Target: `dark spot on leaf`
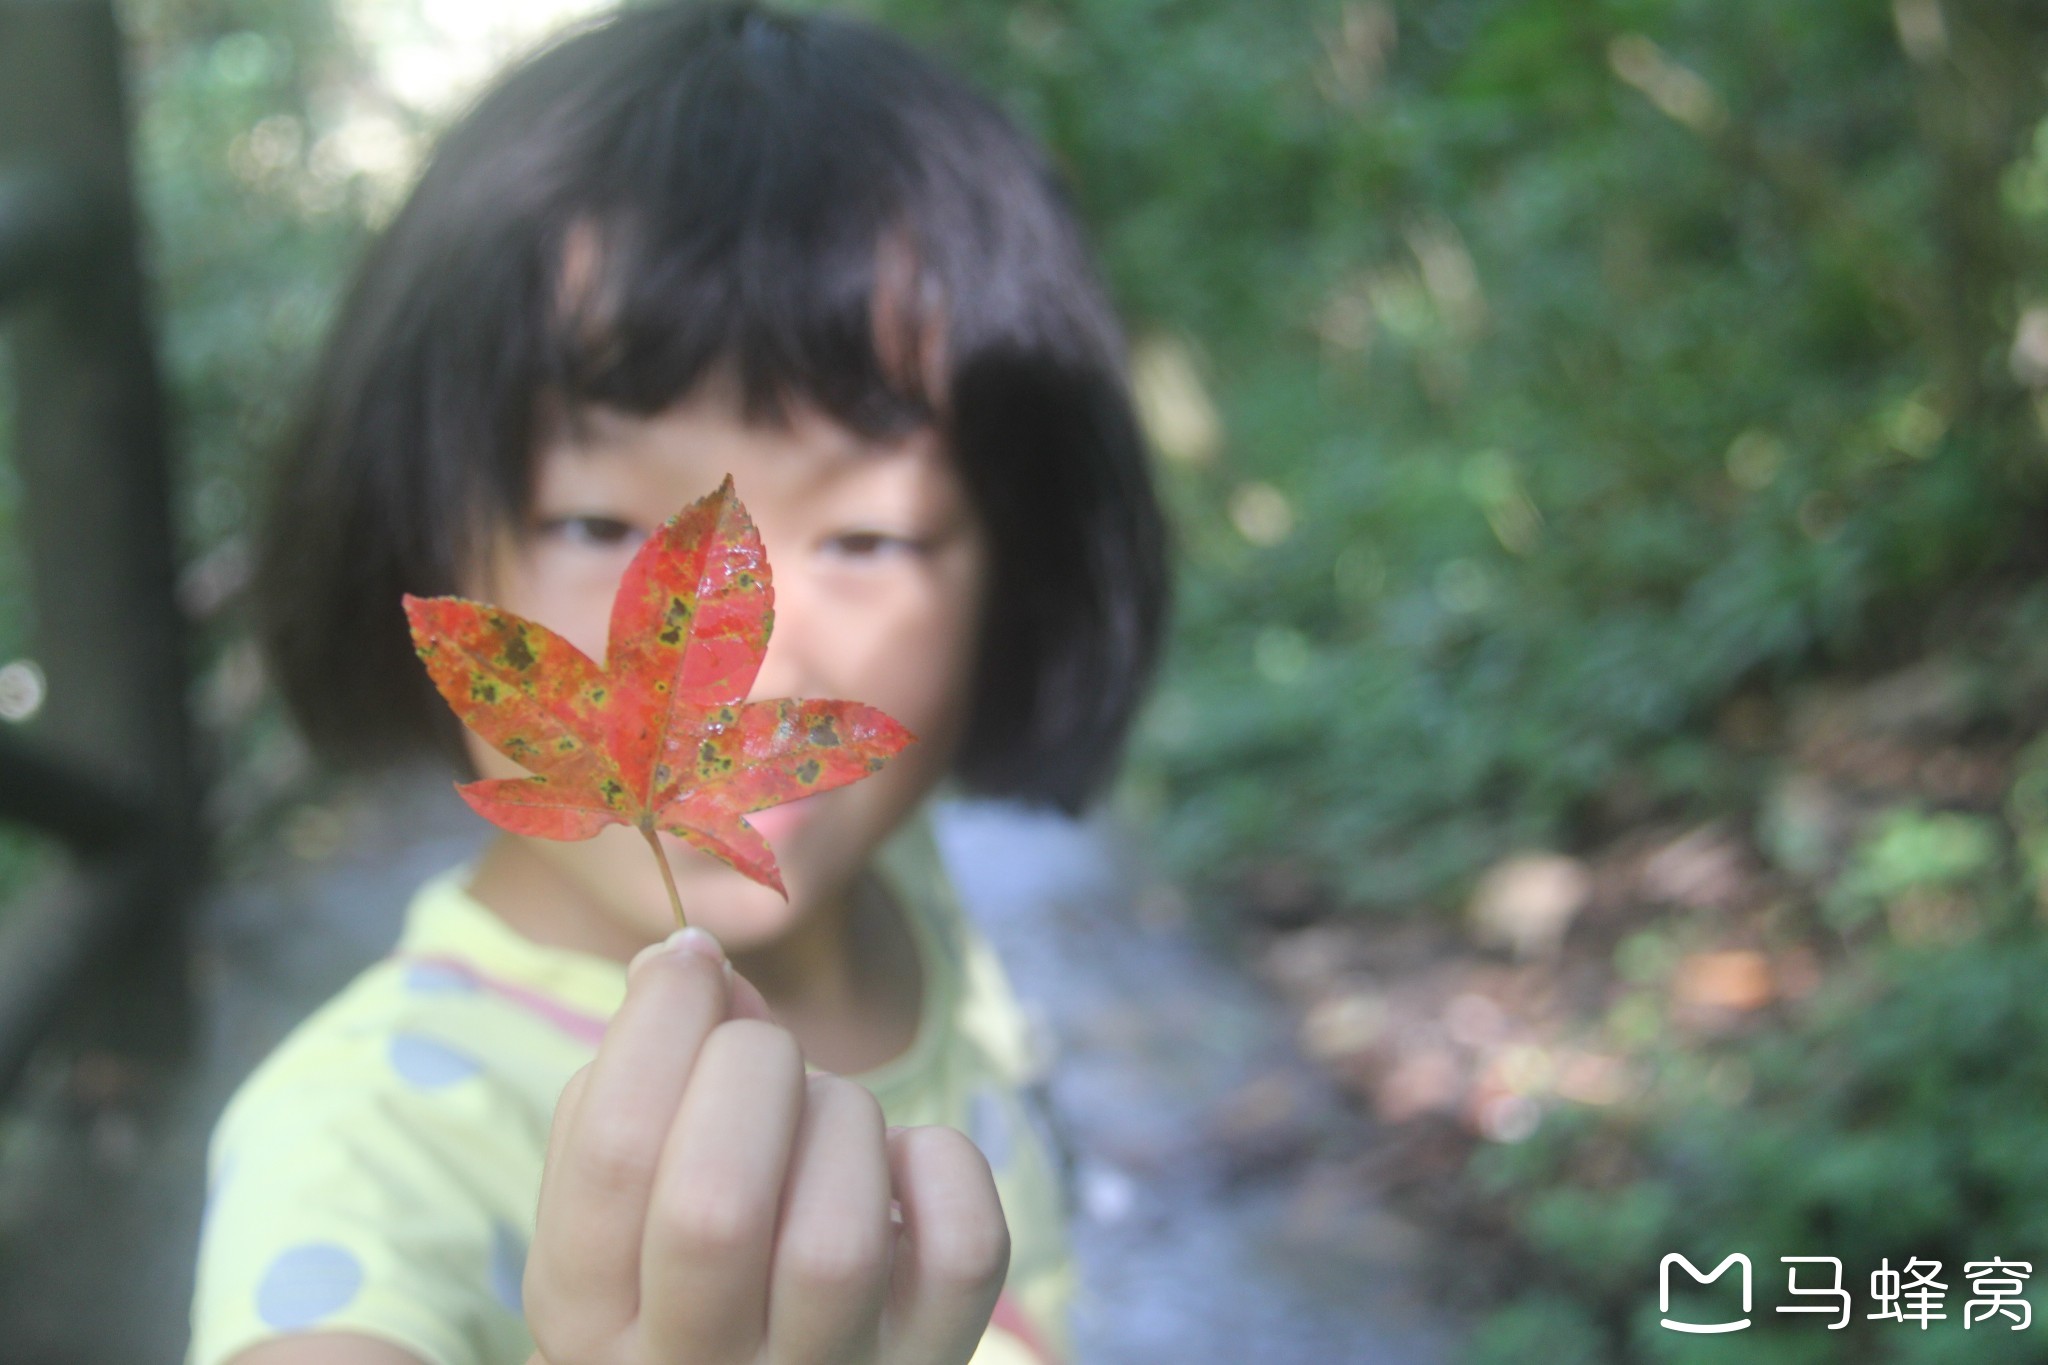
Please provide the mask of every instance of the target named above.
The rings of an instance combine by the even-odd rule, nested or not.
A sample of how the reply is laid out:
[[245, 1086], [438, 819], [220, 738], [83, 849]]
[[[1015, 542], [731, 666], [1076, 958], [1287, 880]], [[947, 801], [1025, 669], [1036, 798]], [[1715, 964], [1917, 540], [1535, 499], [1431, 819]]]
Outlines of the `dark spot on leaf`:
[[495, 683], [480, 676], [472, 677], [470, 698], [492, 704], [498, 699], [499, 689]]
[[815, 759], [810, 759], [799, 765], [794, 774], [803, 785], [812, 785], [817, 781], [822, 769], [820, 763]]
[[809, 737], [811, 743], [826, 747], [833, 747], [840, 744], [841, 740], [831, 721], [827, 720], [818, 723], [812, 727]]
[[867, 761], [867, 768], [869, 772], [874, 772], [880, 770], [885, 764], [885, 760], [880, 757], [870, 757]]
[[537, 662], [523, 634], [513, 636], [507, 643], [500, 656], [501, 661], [508, 667], [517, 671], [522, 671], [532, 667]]
[[662, 644], [673, 646], [681, 640], [681, 633], [677, 628], [670, 626], [660, 631], [657, 637]]
[[555, 748], [558, 753], [567, 753], [575, 751], [578, 746], [576, 741], [573, 737], [565, 735], [556, 741]]

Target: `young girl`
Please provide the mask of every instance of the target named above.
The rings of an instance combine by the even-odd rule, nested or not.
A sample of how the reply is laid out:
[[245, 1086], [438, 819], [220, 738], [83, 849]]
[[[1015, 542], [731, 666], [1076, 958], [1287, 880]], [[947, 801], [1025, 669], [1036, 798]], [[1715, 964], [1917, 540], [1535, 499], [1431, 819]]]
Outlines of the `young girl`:
[[665, 5], [629, 10], [568, 37], [509, 75], [451, 131], [355, 281], [271, 511], [258, 619], [279, 684], [312, 741], [335, 762], [360, 767], [438, 750], [464, 779], [520, 771], [457, 724], [410, 647], [400, 594], [461, 593], [541, 621], [600, 659], [613, 589], [640, 539], [729, 474], [762, 535], [774, 580], [774, 630], [752, 696], [842, 697], [882, 707], [920, 739], [868, 780], [747, 817], [778, 857], [788, 900], [675, 839], [664, 848], [696, 932], [671, 938], [667, 891], [636, 832], [618, 826], [580, 844], [497, 835], [476, 858], [419, 888], [397, 949], [309, 1019], [244, 1083], [215, 1130], [188, 1364], [673, 1365], [1017, 1365], [1068, 1360], [1063, 1185], [1035, 1092], [1037, 1062], [1001, 969], [956, 906], [923, 812], [939, 788], [1082, 806], [1108, 777], [1156, 656], [1166, 598], [1164, 534], [1122, 376], [1120, 334], [1045, 160], [993, 107], [896, 41], [848, 20]]

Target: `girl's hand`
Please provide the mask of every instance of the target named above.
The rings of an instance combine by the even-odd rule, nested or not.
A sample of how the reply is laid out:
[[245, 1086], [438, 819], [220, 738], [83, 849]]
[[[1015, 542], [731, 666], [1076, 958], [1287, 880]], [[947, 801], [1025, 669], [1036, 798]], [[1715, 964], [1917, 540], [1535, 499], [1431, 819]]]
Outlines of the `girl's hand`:
[[[732, 972], [713, 939], [694, 935], [643, 951], [630, 967], [627, 995], [592, 1063], [571, 1077], [556, 1108], [524, 1284], [525, 1310], [543, 1365], [964, 1365], [975, 1351], [1002, 1287], [1010, 1255], [1009, 1234], [987, 1160], [962, 1132], [938, 1126], [885, 1131], [881, 1107], [861, 1084], [830, 1074], [805, 1075], [800, 1049], [752, 986]], [[892, 1187], [903, 1225], [892, 1220]]]

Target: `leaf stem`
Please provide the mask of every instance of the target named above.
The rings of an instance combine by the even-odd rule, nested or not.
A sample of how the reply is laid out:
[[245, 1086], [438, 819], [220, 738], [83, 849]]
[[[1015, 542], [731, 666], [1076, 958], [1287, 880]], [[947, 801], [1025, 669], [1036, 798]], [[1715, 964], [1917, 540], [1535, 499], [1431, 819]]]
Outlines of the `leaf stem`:
[[672, 870], [655, 832], [651, 827], [639, 826], [640, 830], [648, 844], [660, 868], [678, 926], [684, 928], [688, 926]]

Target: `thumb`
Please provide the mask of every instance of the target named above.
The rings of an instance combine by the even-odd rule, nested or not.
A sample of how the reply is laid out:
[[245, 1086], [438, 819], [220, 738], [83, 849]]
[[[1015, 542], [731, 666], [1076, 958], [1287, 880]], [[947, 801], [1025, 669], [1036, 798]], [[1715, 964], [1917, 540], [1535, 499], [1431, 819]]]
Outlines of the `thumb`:
[[778, 1023], [764, 998], [756, 987], [739, 974], [715, 937], [700, 927], [692, 926], [666, 940], [648, 945], [628, 965], [629, 979], [644, 960], [662, 949], [665, 944], [686, 936], [697, 936], [701, 952], [722, 964], [728, 989], [729, 1017], [748, 1018], [771, 1023]]

